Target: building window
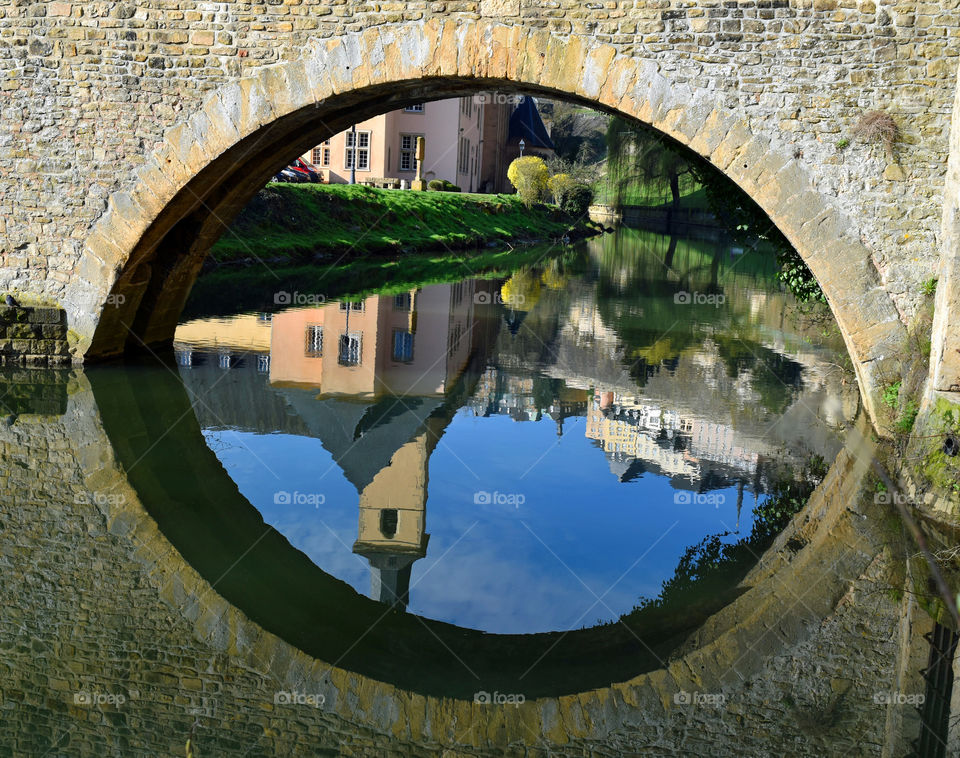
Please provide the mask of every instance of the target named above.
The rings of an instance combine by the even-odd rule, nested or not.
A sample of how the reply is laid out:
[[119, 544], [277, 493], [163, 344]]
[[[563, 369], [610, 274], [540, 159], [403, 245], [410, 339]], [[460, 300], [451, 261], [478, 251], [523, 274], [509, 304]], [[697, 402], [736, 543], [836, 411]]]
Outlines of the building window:
[[221, 369], [227, 370], [231, 368], [232, 364], [232, 356], [228, 353], [221, 353], [218, 357], [218, 364]]
[[393, 539], [397, 533], [398, 525], [398, 511], [395, 509], [383, 509], [380, 514], [380, 530], [382, 535], [388, 539]]
[[182, 367], [188, 368], [193, 366], [193, 353], [188, 350], [180, 350], [175, 352], [177, 364]]
[[319, 146], [312, 149], [312, 163], [320, 166], [327, 167], [330, 165], [331, 151], [331, 144], [330, 140], [326, 140]]
[[458, 321], [450, 331], [448, 337], [448, 355], [454, 355], [459, 348], [462, 337], [462, 326]]
[[270, 367], [270, 362], [271, 356], [268, 354], [257, 355], [257, 371], [260, 373], [269, 373]]
[[399, 329], [395, 329], [393, 333], [393, 360], [397, 362], [409, 362], [413, 360], [414, 336], [410, 331]]
[[344, 161], [345, 168], [350, 169], [353, 167], [353, 160], [354, 152], [356, 152], [357, 165], [356, 166], [357, 170], [369, 170], [370, 164], [370, 131], [356, 131], [357, 144], [355, 151], [353, 142], [354, 136], [354, 131], [346, 131], [345, 163]]
[[341, 301], [339, 304], [339, 311], [346, 311], [350, 310], [355, 311], [364, 311], [364, 301]]
[[466, 174], [469, 172], [470, 150], [470, 140], [461, 136], [459, 146], [458, 172], [462, 174]]
[[339, 341], [339, 349], [338, 360], [340, 365], [349, 366], [359, 366], [361, 362], [361, 333], [341, 334]]
[[321, 325], [308, 325], [306, 328], [305, 343], [305, 357], [322, 357], [323, 343], [323, 329]]
[[473, 104], [473, 99], [472, 95], [467, 97], [461, 98], [461, 112], [468, 117], [472, 116]]
[[416, 141], [418, 135], [408, 134], [400, 134], [399, 171], [414, 171], [416, 168]]
[[405, 112], [414, 113], [424, 113], [424, 104], [422, 103], [406, 106], [404, 109]]
[[411, 309], [412, 301], [411, 294], [408, 292], [396, 294], [394, 301], [394, 310], [401, 311], [408, 311]]

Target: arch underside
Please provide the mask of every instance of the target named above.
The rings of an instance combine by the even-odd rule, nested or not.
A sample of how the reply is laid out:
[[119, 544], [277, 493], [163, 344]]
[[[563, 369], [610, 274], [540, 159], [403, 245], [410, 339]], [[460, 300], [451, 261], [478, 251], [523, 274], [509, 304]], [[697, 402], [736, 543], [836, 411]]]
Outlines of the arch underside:
[[755, 200], [794, 245], [821, 284], [839, 324], [858, 376], [868, 412], [876, 422], [878, 380], [903, 344], [904, 327], [853, 222], [838, 209], [836, 199], [818, 191], [808, 171], [786, 146], [759, 134], [744, 114], [722, 106], [721, 94], [669, 81], [653, 62], [617, 53], [613, 47], [588, 39], [484, 21], [430, 20], [377, 28], [335, 39], [317, 40], [301, 60], [268, 67], [254, 77], [226, 84], [210, 97], [203, 109], [166, 133], [164, 144], [150, 155], [126, 191], [115, 194], [89, 236], [66, 304], [80, 355], [93, 360], [168, 342], [208, 250], [243, 206], [281, 166], [329, 136], [361, 120], [407, 104], [491, 89], [537, 93], [574, 101], [646, 123], [714, 164]]

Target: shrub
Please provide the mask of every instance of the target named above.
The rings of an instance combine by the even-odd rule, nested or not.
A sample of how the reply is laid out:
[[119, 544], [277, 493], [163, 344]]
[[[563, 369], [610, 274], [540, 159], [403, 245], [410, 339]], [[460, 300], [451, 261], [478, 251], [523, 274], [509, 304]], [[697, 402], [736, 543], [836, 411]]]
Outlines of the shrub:
[[508, 168], [508, 179], [514, 187], [521, 199], [528, 207], [541, 200], [546, 190], [549, 173], [545, 162], [541, 158], [534, 156], [526, 156], [515, 159]]
[[549, 190], [557, 206], [563, 207], [565, 198], [570, 191], [577, 186], [577, 182], [569, 173], [557, 173], [549, 178], [547, 184]]
[[427, 185], [428, 189], [434, 191], [460, 192], [461, 188], [447, 180], [433, 179], [428, 182]]
[[588, 212], [589, 206], [593, 203], [594, 193], [593, 188], [585, 184], [576, 184], [566, 195], [561, 209], [566, 213], [572, 216], [579, 218], [585, 216]]
[[866, 142], [878, 142], [882, 143], [887, 153], [892, 153], [893, 146], [900, 135], [900, 129], [893, 117], [884, 111], [874, 110], [865, 114], [855, 128], [854, 134]]

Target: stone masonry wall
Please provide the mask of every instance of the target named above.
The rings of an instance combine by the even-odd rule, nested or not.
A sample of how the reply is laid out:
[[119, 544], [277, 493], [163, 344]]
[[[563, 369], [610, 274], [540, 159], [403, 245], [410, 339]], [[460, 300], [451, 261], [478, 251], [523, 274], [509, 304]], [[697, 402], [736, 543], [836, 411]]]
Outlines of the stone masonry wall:
[[11, 366], [20, 365], [32, 367], [57, 366], [70, 365], [71, 359], [69, 350], [66, 313], [63, 309], [36, 307], [15, 307], [0, 305], [0, 366]]
[[[606, 756], [644, 754], [699, 756], [787, 755], [901, 755], [911, 731], [909, 707], [880, 705], [876, 696], [915, 692], [918, 676], [898, 676], [922, 664], [899, 660], [904, 641], [919, 633], [903, 626], [903, 606], [890, 599], [889, 554], [849, 493], [851, 474], [860, 464], [856, 451], [842, 460], [816, 498], [747, 580], [753, 588], [691, 638], [688, 652], [663, 671], [604, 690], [503, 708], [420, 697], [316, 662], [264, 631], [228, 605], [178, 557], [143, 510], [115, 465], [84, 376], [72, 373], [64, 390], [69, 402], [64, 416], [24, 415], [0, 429], [0, 591], [0, 755], [147, 756], [181, 754], [194, 722], [198, 755], [238, 756], [317, 755], [389, 756]], [[275, 690], [325, 693], [325, 707], [276, 705]], [[676, 691], [723, 693], [725, 706], [684, 705]], [[110, 696], [114, 702], [91, 705], [82, 698]]]
[[[957, 0], [918, 3], [899, 0], [563, 0], [543, 4], [532, 0], [402, 0], [381, 4], [348, 3], [344, 0], [278, 0], [210, 3], [191, 0], [145, 0], [137, 3], [0, 0], [0, 286], [38, 302], [61, 303], [92, 223], [104, 213], [109, 195], [131, 183], [133, 173], [170, 127], [187, 119], [218, 86], [280, 61], [296, 59], [312, 41], [375, 27], [420, 23], [429, 18], [475, 19], [479, 17], [611, 43], [620, 53], [647, 60], [672, 81], [712, 90], [724, 106], [744, 113], [755, 133], [784, 143], [816, 177], [819, 191], [833, 197], [853, 219], [904, 319], [909, 320], [920, 303], [919, 284], [936, 274], [942, 185], [960, 45], [960, 11]], [[836, 147], [868, 109], [888, 109], [905, 133], [890, 163], [879, 146], [854, 143], [843, 151]]]

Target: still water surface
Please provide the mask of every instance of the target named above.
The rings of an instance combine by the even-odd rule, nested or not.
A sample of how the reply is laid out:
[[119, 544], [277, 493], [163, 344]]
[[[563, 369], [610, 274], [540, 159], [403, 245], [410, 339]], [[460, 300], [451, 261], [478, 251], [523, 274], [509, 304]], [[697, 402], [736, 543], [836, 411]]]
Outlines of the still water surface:
[[250, 505], [314, 564], [370, 598], [427, 618], [485, 632], [512, 634], [569, 630], [615, 621], [645, 599], [656, 599], [687, 549], [714, 535], [729, 544], [751, 533], [754, 507], [815, 455], [832, 462], [858, 406], [839, 341], [805, 322], [791, 298], [773, 281], [770, 259], [715, 242], [682, 241], [627, 229], [496, 279], [472, 278], [276, 311], [186, 321], [177, 331], [176, 362], [209, 446]]
[[[183, 755], [189, 738], [195, 755], [443, 755], [450, 745], [463, 754], [627, 754], [642, 750], [694, 755], [868, 755], [905, 754], [922, 717], [900, 701], [921, 702], [931, 620], [917, 611], [906, 629], [900, 539], [872, 498], [858, 498], [854, 471], [871, 445], [843, 348], [831, 319], [803, 313], [776, 282], [772, 257], [718, 240], [683, 239], [624, 229], [577, 246], [546, 252], [539, 263], [483, 276], [466, 268], [421, 282], [359, 292], [324, 292], [314, 282], [294, 292], [235, 292], [238, 303], [291, 300], [267, 313], [196, 301], [178, 330], [173, 361], [133, 361], [76, 371], [0, 373], [3, 497], [0, 501], [0, 755], [103, 756]], [[808, 486], [834, 461], [833, 491], [776, 537], [805, 501]]]

